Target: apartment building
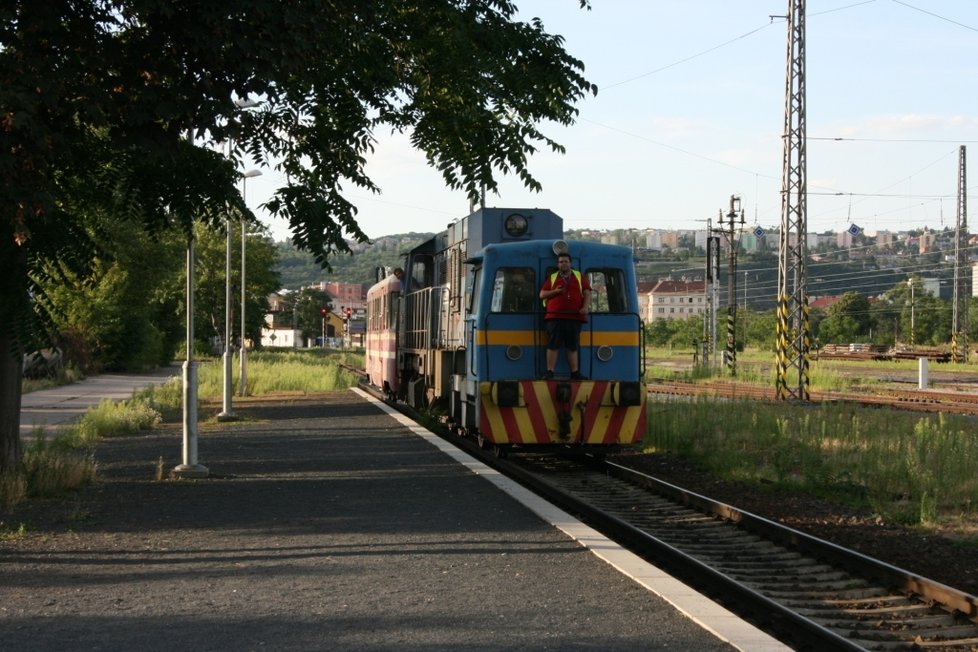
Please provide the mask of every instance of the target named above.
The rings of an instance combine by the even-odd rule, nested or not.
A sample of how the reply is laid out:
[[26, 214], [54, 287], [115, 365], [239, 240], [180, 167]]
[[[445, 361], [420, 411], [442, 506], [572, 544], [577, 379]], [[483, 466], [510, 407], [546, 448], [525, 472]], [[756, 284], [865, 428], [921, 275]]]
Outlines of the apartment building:
[[649, 293], [648, 311], [646, 321], [686, 319], [694, 315], [705, 315], [707, 310], [706, 284], [704, 280], [684, 278], [680, 280], [660, 279]]

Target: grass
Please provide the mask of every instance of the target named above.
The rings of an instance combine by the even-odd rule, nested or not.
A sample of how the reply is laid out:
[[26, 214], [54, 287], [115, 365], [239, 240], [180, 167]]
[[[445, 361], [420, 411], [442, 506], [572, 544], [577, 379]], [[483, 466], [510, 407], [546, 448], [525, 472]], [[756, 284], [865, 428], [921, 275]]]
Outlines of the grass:
[[67, 432], [50, 439], [42, 428], [36, 428], [23, 453], [20, 472], [0, 476], [0, 504], [8, 508], [28, 498], [48, 498], [58, 496], [91, 483], [96, 478], [96, 468], [91, 447], [84, 445], [73, 433]]
[[59, 438], [76, 447], [95, 444], [103, 437], [119, 436], [153, 428], [162, 422], [162, 414], [151, 405], [138, 398], [117, 402], [105, 399], [98, 406], [88, 409], [78, 422], [65, 428]]
[[35, 391], [66, 385], [83, 379], [84, 375], [74, 366], [68, 366], [61, 369], [57, 375], [49, 378], [31, 379], [25, 378], [22, 383], [22, 394], [26, 394]]
[[804, 404], [725, 401], [711, 398], [698, 398], [689, 402], [650, 403], [649, 429], [644, 444], [648, 451], [667, 451], [691, 458], [722, 478], [794, 488], [824, 497], [871, 509], [885, 519], [911, 525], [940, 526], [978, 515], [978, 483], [971, 460], [978, 459], [978, 440], [973, 435], [973, 419], [940, 414], [926, 415], [848, 404]]
[[[324, 349], [303, 350], [266, 350], [250, 353], [246, 360], [247, 387], [248, 395], [259, 396], [287, 393], [311, 394], [344, 389], [355, 386], [357, 382], [357, 375], [341, 367], [340, 364], [360, 368], [364, 366], [364, 354]], [[201, 400], [219, 400], [223, 395], [223, 364], [221, 359], [200, 364], [198, 395]], [[239, 378], [239, 363], [236, 359], [232, 367], [232, 386], [237, 393]]]

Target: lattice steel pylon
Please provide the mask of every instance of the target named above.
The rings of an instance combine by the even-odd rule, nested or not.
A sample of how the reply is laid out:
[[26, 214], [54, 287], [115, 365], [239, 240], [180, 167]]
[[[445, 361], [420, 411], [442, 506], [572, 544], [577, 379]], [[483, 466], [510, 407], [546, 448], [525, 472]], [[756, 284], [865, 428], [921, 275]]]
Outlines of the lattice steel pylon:
[[955, 240], [955, 259], [953, 289], [952, 328], [952, 355], [954, 362], [967, 363], [969, 355], [968, 332], [968, 299], [971, 294], [968, 280], [971, 272], [967, 263], [967, 202], [966, 147], [961, 145], [959, 151], [957, 202]]
[[806, 149], [805, 16], [805, 0], [789, 0], [787, 21], [788, 29], [784, 132], [783, 140], [782, 206], [779, 251], [776, 351], [777, 377], [777, 399], [809, 400], [809, 364], [810, 334], [807, 298], [807, 172]]

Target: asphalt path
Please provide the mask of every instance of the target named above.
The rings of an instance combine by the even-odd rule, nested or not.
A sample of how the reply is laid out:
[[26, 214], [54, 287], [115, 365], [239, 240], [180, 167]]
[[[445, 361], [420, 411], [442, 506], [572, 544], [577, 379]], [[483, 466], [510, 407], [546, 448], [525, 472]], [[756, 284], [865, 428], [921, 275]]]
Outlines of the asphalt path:
[[20, 433], [22, 437], [29, 435], [37, 428], [55, 430], [78, 419], [90, 408], [96, 406], [105, 399], [119, 401], [132, 398], [134, 391], [150, 385], [164, 383], [171, 377], [181, 377], [182, 373], [180, 366], [174, 365], [143, 374], [103, 374], [89, 377], [74, 383], [54, 388], [35, 391], [21, 396]]

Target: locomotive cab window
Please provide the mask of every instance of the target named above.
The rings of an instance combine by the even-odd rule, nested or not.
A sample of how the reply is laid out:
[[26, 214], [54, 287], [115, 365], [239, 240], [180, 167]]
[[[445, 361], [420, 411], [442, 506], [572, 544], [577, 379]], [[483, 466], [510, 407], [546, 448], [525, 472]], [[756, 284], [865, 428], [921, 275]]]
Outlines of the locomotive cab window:
[[588, 279], [592, 289], [588, 312], [595, 313], [623, 313], [628, 312], [626, 285], [623, 270], [612, 268], [592, 268], [587, 271]]
[[481, 278], [481, 267], [470, 268], [466, 275], [465, 295], [464, 299], [467, 311], [471, 314], [475, 311], [475, 299], [477, 295], [475, 288], [477, 288]]
[[534, 312], [539, 304], [538, 296], [539, 290], [536, 283], [534, 269], [527, 267], [505, 267], [497, 270], [493, 281], [491, 303], [491, 312], [518, 313]]

